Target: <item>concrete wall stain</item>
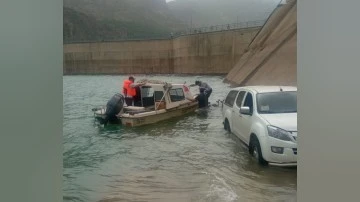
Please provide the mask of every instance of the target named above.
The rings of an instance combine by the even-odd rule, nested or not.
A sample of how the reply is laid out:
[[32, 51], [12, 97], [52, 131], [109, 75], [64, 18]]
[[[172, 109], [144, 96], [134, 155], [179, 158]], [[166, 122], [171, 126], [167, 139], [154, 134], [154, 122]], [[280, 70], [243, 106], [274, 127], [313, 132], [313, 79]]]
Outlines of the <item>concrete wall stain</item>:
[[136, 41], [114, 42], [83, 43], [73, 44], [64, 44], [64, 64], [63, 71], [64, 75], [79, 74], [159, 74], [227, 74], [240, 57], [260, 28], [261, 27], [208, 33], [202, 33], [183, 36], [167, 40], [152, 40]]

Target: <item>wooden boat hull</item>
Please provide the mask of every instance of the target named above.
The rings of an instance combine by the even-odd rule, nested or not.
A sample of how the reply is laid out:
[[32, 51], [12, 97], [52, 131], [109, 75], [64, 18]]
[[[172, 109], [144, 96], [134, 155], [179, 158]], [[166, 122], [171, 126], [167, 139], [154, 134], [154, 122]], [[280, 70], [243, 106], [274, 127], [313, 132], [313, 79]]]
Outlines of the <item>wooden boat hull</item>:
[[117, 124], [119, 123], [125, 126], [140, 126], [154, 123], [193, 112], [198, 108], [198, 103], [188, 88], [185, 84], [174, 84], [165, 82], [145, 81], [141, 86], [140, 91], [145, 93], [139, 93], [141, 104], [140, 106], [123, 106], [124, 102], [124, 96], [120, 94], [114, 95], [108, 102], [105, 108], [95, 108], [91, 110], [94, 111], [95, 118], [105, 125], [109, 122]]
[[163, 110], [159, 110], [158, 113], [150, 114], [152, 115], [142, 116], [137, 116], [136, 114], [125, 117], [120, 116], [121, 122], [124, 126], [129, 126], [131, 127], [144, 125], [151, 124], [162, 121], [172, 118], [188, 114], [189, 113], [194, 112], [198, 107], [198, 106], [197, 102], [193, 103], [188, 103], [172, 109]]

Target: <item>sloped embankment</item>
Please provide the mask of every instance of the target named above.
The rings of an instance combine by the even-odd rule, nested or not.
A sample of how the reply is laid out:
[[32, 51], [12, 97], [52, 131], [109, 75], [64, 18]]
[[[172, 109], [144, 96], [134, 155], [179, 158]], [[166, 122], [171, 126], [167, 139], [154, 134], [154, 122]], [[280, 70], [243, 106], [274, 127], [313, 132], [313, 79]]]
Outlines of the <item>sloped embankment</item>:
[[224, 80], [239, 86], [248, 85], [296, 85], [297, 57], [297, 0], [288, 0], [287, 4], [278, 6], [271, 15], [263, 27], [250, 44], [247, 50], [242, 56], [236, 64], [230, 71]]

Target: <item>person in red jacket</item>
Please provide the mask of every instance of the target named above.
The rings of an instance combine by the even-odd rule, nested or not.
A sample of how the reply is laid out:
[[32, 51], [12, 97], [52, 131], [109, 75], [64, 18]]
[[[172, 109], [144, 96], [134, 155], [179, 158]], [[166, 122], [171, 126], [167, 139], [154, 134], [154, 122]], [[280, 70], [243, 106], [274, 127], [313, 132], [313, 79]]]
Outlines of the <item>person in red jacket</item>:
[[138, 86], [145, 85], [141, 83], [139, 84], [135, 84], [135, 78], [132, 76], [131, 75], [128, 79], [124, 80], [123, 85], [123, 91], [122, 91], [125, 97], [125, 101], [128, 107], [129, 106], [133, 106], [134, 104], [134, 98], [136, 95], [136, 87]]

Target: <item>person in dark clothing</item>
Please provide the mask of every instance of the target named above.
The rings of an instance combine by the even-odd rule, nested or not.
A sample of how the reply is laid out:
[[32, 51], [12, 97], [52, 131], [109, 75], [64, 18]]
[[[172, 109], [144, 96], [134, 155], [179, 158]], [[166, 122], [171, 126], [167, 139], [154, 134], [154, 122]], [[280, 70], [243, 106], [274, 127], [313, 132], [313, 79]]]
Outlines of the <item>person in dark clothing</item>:
[[212, 92], [212, 88], [205, 82], [204, 82], [197, 80], [196, 82], [195, 80], [195, 85], [199, 86], [201, 88], [199, 89], [204, 88], [205, 90], [204, 92], [207, 98], [207, 100], [210, 96]]
[[200, 94], [194, 99], [190, 99], [188, 98], [189, 100], [194, 101], [198, 101], [198, 108], [204, 108], [208, 106], [208, 99], [205, 93], [205, 88], [200, 88]]

